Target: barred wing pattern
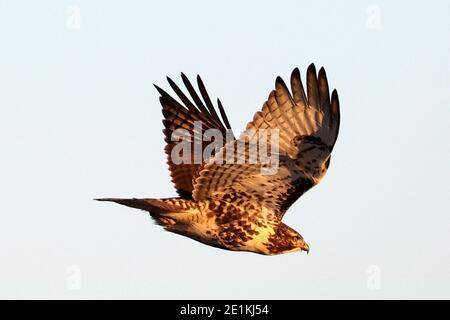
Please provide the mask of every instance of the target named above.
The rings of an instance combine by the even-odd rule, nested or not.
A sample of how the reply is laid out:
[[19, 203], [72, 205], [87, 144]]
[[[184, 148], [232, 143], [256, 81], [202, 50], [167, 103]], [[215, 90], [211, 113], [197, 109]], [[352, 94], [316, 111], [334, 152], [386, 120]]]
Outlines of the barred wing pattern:
[[[330, 161], [330, 155], [338, 135], [340, 118], [338, 96], [335, 89], [330, 98], [327, 78], [323, 67], [319, 72], [318, 77], [313, 63], [307, 70], [307, 96], [304, 90], [298, 69], [294, 70], [291, 76], [291, 84], [292, 96], [283, 80], [279, 76], [276, 80], [276, 88], [270, 94], [261, 111], [256, 113], [252, 121], [247, 125], [247, 129], [279, 129], [279, 167], [275, 174], [263, 175], [261, 171], [266, 165], [259, 163], [253, 164], [248, 161], [253, 148], [247, 139], [229, 142], [216, 156], [203, 166], [195, 180], [193, 194], [194, 200], [219, 199], [229, 201], [237, 201], [241, 204], [247, 203], [257, 203], [274, 210], [281, 219], [285, 212], [301, 195], [319, 182], [326, 172]], [[234, 164], [220, 163], [231, 156], [236, 160]], [[238, 143], [244, 143], [246, 148], [237, 148]]]
[[[173, 182], [178, 193], [183, 198], [192, 198], [191, 194], [193, 189], [193, 177], [203, 163], [196, 163], [194, 158], [196, 149], [195, 145], [201, 145], [202, 154], [204, 149], [210, 142], [205, 142], [201, 138], [207, 129], [219, 129], [222, 133], [224, 145], [228, 134], [229, 139], [235, 140], [230, 125], [219, 98], [217, 101], [221, 118], [220, 118], [215, 109], [208, 94], [201, 78], [197, 75], [197, 82], [203, 101], [199, 96], [186, 76], [182, 72], [181, 77], [194, 103], [190, 100], [174, 82], [168, 76], [167, 80], [172, 88], [184, 105], [181, 104], [162, 89], [155, 85], [161, 96], [160, 101], [164, 118], [163, 123], [165, 128], [163, 131], [166, 143], [165, 151], [167, 155], [167, 161]], [[174, 147], [181, 141], [191, 144], [190, 162], [178, 163], [174, 162], [171, 155]], [[195, 121], [201, 121], [202, 126], [201, 128], [193, 126]], [[179, 128], [187, 131], [187, 135], [180, 134]], [[211, 154], [214, 155], [214, 149]], [[196, 139], [198, 136], [200, 140]]]

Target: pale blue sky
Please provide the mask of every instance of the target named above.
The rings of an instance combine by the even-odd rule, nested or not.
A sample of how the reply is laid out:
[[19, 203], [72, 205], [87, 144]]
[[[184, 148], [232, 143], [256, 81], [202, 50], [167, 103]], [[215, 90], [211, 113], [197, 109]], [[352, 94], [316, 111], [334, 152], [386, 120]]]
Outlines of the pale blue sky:
[[[219, 5], [210, 1], [10, 1], [0, 1], [0, 197], [0, 298], [436, 298], [450, 298], [449, 138], [450, 100], [450, 3], [446, 1], [347, 1], [341, 4], [334, 1], [228, 1]], [[300, 67], [303, 77], [310, 62], [326, 67], [331, 87], [337, 87], [341, 103], [341, 129], [330, 169], [322, 183], [303, 196], [286, 214], [286, 222], [301, 233], [312, 247], [309, 256], [297, 253], [272, 257], [219, 250], [164, 231], [142, 212], [117, 205], [94, 202], [92, 198], [106, 196], [166, 197], [175, 195], [165, 163], [160, 106], [153, 82], [167, 89], [166, 74], [178, 80], [181, 70], [191, 77], [201, 74], [212, 97], [221, 97], [235, 131], [239, 132], [262, 105], [279, 74], [286, 79], [294, 67]], [[79, 5], [81, 16], [80, 30], [67, 29], [67, 6]], [[371, 290], [368, 269], [372, 264], [379, 273], [380, 287]], [[71, 285], [73, 278], [81, 279], [80, 287]]]

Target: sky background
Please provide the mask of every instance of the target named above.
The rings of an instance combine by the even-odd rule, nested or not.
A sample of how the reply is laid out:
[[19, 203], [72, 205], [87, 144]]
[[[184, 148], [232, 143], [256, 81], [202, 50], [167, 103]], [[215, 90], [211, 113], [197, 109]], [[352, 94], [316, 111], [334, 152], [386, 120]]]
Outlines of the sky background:
[[[0, 298], [50, 298], [67, 299], [90, 298], [259, 299], [360, 298], [450, 298], [450, 168], [450, 26], [448, 1], [345, 1], [229, 1], [220, 4], [209, 1], [10, 1], [0, 1]], [[287, 80], [293, 67], [299, 67], [303, 77], [310, 62], [326, 68], [330, 86], [338, 89], [341, 105], [341, 129], [327, 177], [291, 207], [284, 221], [302, 234], [311, 247], [310, 255], [295, 253], [270, 257], [249, 253], [220, 250], [162, 230], [143, 212], [118, 205], [91, 201], [97, 197], [169, 197], [175, 195], [166, 166], [159, 100], [153, 82], [168, 90], [166, 74], [179, 82], [181, 70], [192, 79], [200, 73], [211, 96], [221, 98], [235, 132], [240, 132], [266, 99], [278, 74]]]

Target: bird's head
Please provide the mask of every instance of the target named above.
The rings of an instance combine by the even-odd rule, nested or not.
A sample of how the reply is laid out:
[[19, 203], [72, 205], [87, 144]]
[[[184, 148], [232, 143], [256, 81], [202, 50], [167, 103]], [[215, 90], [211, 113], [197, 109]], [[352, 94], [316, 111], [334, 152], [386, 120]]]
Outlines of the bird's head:
[[268, 238], [267, 248], [271, 254], [279, 254], [292, 252], [297, 251], [305, 251], [309, 254], [309, 248], [308, 244], [304, 241], [303, 237], [296, 231], [285, 224], [281, 222], [275, 230], [275, 233]]

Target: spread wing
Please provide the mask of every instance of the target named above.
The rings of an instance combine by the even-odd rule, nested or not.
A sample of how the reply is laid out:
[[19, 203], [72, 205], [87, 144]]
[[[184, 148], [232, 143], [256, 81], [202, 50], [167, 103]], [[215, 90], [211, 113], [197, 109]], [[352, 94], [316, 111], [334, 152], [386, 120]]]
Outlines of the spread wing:
[[[155, 85], [156, 88], [161, 95], [160, 100], [162, 107], [165, 140], [167, 144], [165, 150], [172, 180], [180, 196], [184, 198], [192, 198], [193, 185], [192, 180], [194, 175], [202, 164], [202, 160], [208, 160], [202, 158], [203, 152], [206, 146], [211, 143], [202, 138], [206, 130], [211, 129], [219, 129], [224, 140], [219, 143], [223, 146], [226, 140], [234, 140], [234, 136], [232, 132], [230, 124], [219, 99], [217, 99], [218, 106], [221, 117], [217, 114], [200, 76], [197, 76], [197, 82], [202, 99], [199, 96], [186, 76], [182, 72], [181, 77], [191, 97], [194, 102], [193, 103], [169, 77], [167, 79], [170, 85], [175, 92], [182, 103], [180, 103], [162, 89]], [[187, 150], [189, 154], [182, 154], [187, 149], [179, 151], [174, 149], [181, 141], [189, 147]], [[211, 156], [215, 154], [215, 148], [210, 152]], [[177, 151], [176, 157], [172, 156], [173, 151]]]
[[[330, 98], [327, 78], [323, 67], [317, 76], [313, 63], [307, 70], [307, 94], [305, 94], [298, 68], [293, 71], [291, 77], [291, 94], [280, 76], [276, 80], [276, 88], [270, 94], [261, 111], [256, 113], [239, 140], [229, 142], [216, 156], [203, 166], [195, 181], [193, 195], [195, 200], [212, 199], [220, 199], [230, 201], [258, 203], [274, 210], [281, 218], [285, 212], [301, 195], [320, 181], [329, 166], [330, 156], [338, 134], [340, 118], [338, 96], [335, 89]], [[259, 151], [261, 141], [270, 145], [275, 134], [268, 134], [267, 129], [275, 129], [279, 136], [278, 151], [272, 143], [271, 151], [280, 161], [270, 163], [264, 160]]]

